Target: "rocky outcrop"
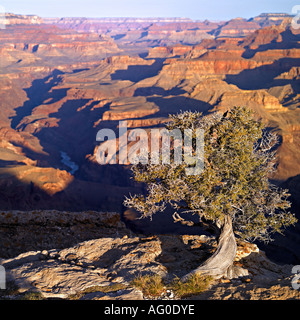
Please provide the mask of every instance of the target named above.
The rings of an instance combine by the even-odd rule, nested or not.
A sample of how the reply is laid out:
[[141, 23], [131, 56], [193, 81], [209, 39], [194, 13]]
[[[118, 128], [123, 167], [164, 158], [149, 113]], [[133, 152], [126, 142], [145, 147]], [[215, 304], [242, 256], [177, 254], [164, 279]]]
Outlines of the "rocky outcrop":
[[242, 42], [242, 45], [251, 49], [255, 50], [259, 48], [259, 46], [266, 46], [262, 49], [274, 48], [272, 49], [279, 48], [286, 49], [290, 48], [291, 49], [297, 47], [297, 35], [298, 31], [290, 27], [290, 21], [288, 22], [284, 22], [278, 25], [274, 25], [260, 29], [258, 29], [254, 32], [246, 37]]
[[16, 25], [20, 24], [24, 25], [39, 24], [43, 23], [43, 19], [36, 15], [24, 15], [9, 13], [5, 13], [5, 19], [4, 24], [7, 25]]
[[192, 51], [190, 46], [178, 45], [174, 45], [176, 46], [172, 46], [162, 47], [161, 46], [155, 47], [150, 49], [148, 55], [149, 58], [166, 58], [178, 56], [182, 56], [188, 52]]
[[250, 20], [254, 21], [259, 24], [260, 24], [261, 27], [265, 27], [270, 25], [271, 24], [281, 24], [285, 19], [289, 19], [292, 17], [288, 14], [284, 13], [263, 13], [251, 19]]
[[102, 118], [104, 121], [111, 120], [121, 120], [128, 119], [141, 118], [157, 113], [160, 109], [153, 103], [147, 102], [146, 98], [142, 97], [138, 97], [134, 98], [127, 98], [129, 99], [124, 98], [119, 101], [115, 100], [110, 104], [110, 110], [105, 112], [104, 113]]
[[107, 36], [100, 36], [94, 33], [78, 33], [74, 31], [61, 29], [55, 26], [42, 24], [33, 24], [29, 23], [25, 25], [13, 24], [8, 25], [6, 29], [0, 30], [1, 67], [12, 67], [19, 68], [23, 66], [55, 66], [59, 63], [69, 63], [83, 61], [100, 60], [111, 54], [116, 54], [121, 52], [114, 40]]
[[[190, 235], [175, 236], [169, 235], [160, 235], [149, 237], [145, 237], [132, 234], [127, 231], [119, 220], [119, 215], [111, 213], [107, 214], [94, 212], [88, 213], [42, 212], [3, 212], [0, 216], [1, 224], [20, 225], [25, 224], [29, 226], [46, 224], [49, 229], [59, 225], [62, 230], [76, 228], [83, 224], [88, 231], [87, 224], [101, 224], [103, 233], [100, 238], [77, 243], [72, 246], [60, 249], [44, 249], [23, 253], [8, 259], [0, 259], [0, 264], [5, 267], [8, 292], [1, 295], [10, 294], [10, 298], [17, 299], [27, 292], [37, 292], [44, 298], [80, 299], [85, 300], [97, 299], [122, 300], [141, 300], [150, 297], [144, 297], [142, 292], [132, 287], [130, 283], [134, 278], [140, 275], [153, 274], [159, 275], [167, 281], [171, 281], [174, 275], [180, 276], [186, 273], [213, 252], [216, 245], [214, 237]], [[244, 242], [239, 242], [235, 263], [222, 278], [214, 281], [208, 291], [192, 299], [201, 299], [300, 299], [299, 292], [291, 288], [291, 265], [279, 266], [267, 259], [257, 246]], [[15, 295], [9, 293], [12, 287]], [[164, 295], [157, 299], [166, 299]], [[176, 300], [176, 295], [172, 294], [171, 296]], [[57, 240], [53, 237], [52, 244]]]
[[223, 25], [222, 25], [214, 31], [214, 35], [222, 37], [227, 36], [225, 37], [232, 36], [244, 36], [250, 34], [255, 31], [260, 27], [255, 21], [251, 21], [241, 18], [236, 18], [227, 22]]
[[294, 289], [291, 284], [294, 277], [292, 273], [293, 265], [278, 265], [267, 258], [264, 252], [255, 245], [243, 242], [239, 242], [237, 254], [234, 265], [228, 271], [227, 278], [232, 278], [231, 282], [226, 278], [221, 279], [220, 283], [214, 286], [208, 291], [195, 298], [202, 300], [289, 300], [300, 299], [299, 291]]

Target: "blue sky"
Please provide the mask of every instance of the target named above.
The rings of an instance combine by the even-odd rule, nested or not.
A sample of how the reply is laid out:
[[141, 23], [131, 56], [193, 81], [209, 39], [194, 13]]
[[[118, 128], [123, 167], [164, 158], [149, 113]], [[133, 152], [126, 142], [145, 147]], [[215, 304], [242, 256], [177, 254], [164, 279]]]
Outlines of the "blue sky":
[[300, 4], [300, 0], [250, 0], [246, 1], [240, 0], [230, 0], [226, 1], [216, 0], [0, 0], [0, 6], [4, 7], [6, 12], [10, 12], [24, 14], [36, 14], [42, 17], [142, 17], [187, 17], [193, 19], [227, 20], [231, 18], [240, 17], [249, 18], [257, 15], [263, 12], [281, 12], [290, 13], [294, 5]]

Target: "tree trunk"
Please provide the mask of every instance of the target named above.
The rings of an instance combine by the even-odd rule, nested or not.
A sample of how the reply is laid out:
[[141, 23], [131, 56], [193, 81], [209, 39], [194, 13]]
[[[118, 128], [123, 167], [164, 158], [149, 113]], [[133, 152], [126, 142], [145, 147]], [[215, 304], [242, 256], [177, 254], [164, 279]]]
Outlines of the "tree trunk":
[[223, 224], [221, 228], [221, 233], [218, 240], [218, 245], [213, 255], [197, 268], [183, 277], [182, 280], [185, 281], [194, 274], [209, 275], [217, 278], [222, 276], [232, 264], [235, 258], [237, 248], [234, 233], [233, 233], [231, 217], [226, 215], [225, 215]]

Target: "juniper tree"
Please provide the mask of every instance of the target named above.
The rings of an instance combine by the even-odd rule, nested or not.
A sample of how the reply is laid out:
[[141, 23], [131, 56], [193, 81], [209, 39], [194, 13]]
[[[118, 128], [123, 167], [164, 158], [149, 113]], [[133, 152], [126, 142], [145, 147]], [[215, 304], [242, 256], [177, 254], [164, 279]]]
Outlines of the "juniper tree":
[[[208, 274], [215, 276], [223, 275], [233, 262], [236, 254], [236, 237], [249, 241], [260, 240], [267, 242], [271, 240], [271, 235], [275, 232], [281, 232], [286, 227], [295, 223], [296, 219], [293, 214], [288, 211], [290, 207], [288, 190], [281, 189], [270, 183], [269, 178], [276, 168], [276, 155], [274, 148], [278, 141], [276, 134], [265, 129], [261, 121], [255, 120], [251, 111], [243, 107], [235, 107], [221, 115], [216, 113], [204, 117], [201, 113], [189, 111], [170, 116], [170, 120], [166, 128], [171, 130], [176, 128], [180, 130], [202, 128], [204, 132], [204, 169], [202, 173], [197, 175], [185, 175], [185, 169], [187, 165], [185, 161], [177, 165], [173, 160], [168, 164], [137, 164], [132, 166], [133, 178], [138, 182], [145, 183], [147, 188], [147, 195], [132, 195], [124, 200], [125, 206], [133, 208], [140, 212], [142, 217], [150, 217], [158, 211], [164, 211], [167, 205], [173, 208], [175, 222], [194, 224], [184, 219], [184, 213], [191, 212], [198, 215], [200, 222], [205, 221], [218, 228], [219, 232], [217, 248], [210, 258], [189, 274], [185, 278], [195, 273]], [[192, 149], [195, 153], [195, 144]]]

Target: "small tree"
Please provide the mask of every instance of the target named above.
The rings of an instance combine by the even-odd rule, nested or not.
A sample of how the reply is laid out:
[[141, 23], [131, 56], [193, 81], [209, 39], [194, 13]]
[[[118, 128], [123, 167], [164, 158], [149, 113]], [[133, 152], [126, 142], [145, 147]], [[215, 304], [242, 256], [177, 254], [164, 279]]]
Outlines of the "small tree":
[[297, 219], [288, 210], [290, 206], [288, 191], [280, 189], [269, 182], [269, 177], [275, 171], [276, 159], [274, 149], [277, 142], [277, 135], [264, 130], [262, 122], [255, 120], [249, 108], [234, 107], [222, 115], [215, 114], [203, 117], [199, 112], [185, 112], [170, 116], [170, 121], [166, 127], [170, 130], [177, 128], [181, 130], [200, 128], [204, 129], [204, 171], [198, 175], [186, 175], [184, 170], [187, 166], [184, 161], [180, 164], [159, 164], [133, 165], [132, 169], [135, 180], [147, 184], [147, 195], [134, 195], [124, 200], [125, 206], [134, 208], [141, 213], [143, 217], [151, 217], [154, 213], [165, 210], [166, 205], [170, 205], [175, 211], [173, 216], [176, 221], [186, 222], [180, 215], [186, 212], [192, 212], [198, 214], [200, 220], [211, 224], [219, 229], [218, 245], [213, 255], [196, 269], [187, 275], [185, 279], [193, 274], [198, 273], [219, 276], [225, 273], [229, 266], [233, 263], [236, 253], [236, 237], [250, 241], [258, 239], [266, 242], [272, 239], [270, 235], [275, 232], [281, 232], [283, 228], [295, 223]]

